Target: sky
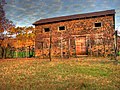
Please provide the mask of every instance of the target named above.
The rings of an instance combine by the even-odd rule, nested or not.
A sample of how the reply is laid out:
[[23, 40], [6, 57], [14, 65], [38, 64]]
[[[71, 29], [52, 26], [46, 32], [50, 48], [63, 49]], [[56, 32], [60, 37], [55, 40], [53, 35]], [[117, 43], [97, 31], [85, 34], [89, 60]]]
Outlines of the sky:
[[10, 20], [17, 26], [31, 26], [32, 24], [33, 23], [38, 20], [48, 18], [63, 16], [78, 14], [88, 13], [93, 12], [101, 11], [115, 9], [116, 13], [115, 22], [116, 29], [120, 29], [120, 0], [6, 0], [6, 4], [7, 3], [4, 7], [5, 13], [6, 13], [6, 17]]

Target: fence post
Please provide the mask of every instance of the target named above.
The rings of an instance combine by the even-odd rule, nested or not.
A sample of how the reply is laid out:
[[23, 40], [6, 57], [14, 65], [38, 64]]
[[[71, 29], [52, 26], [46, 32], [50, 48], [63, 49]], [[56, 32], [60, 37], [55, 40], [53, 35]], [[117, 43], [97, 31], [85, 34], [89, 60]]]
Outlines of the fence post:
[[117, 31], [115, 31], [114, 38], [114, 54], [115, 64], [118, 64], [117, 55]]

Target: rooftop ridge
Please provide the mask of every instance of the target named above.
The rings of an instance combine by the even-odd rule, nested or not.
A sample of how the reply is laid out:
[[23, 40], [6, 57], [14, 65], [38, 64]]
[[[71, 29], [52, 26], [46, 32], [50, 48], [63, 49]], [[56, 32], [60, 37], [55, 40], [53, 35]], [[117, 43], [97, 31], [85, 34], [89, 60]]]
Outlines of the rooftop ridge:
[[50, 18], [42, 19], [39, 20], [32, 24], [34, 25], [38, 25], [50, 23], [63, 21], [75, 19], [80, 18], [86, 18], [90, 17], [101, 16], [106, 15], [115, 14], [115, 10], [113, 8], [112, 10], [108, 10], [95, 12], [86, 13], [80, 14], [71, 15], [65, 16], [54, 17]]

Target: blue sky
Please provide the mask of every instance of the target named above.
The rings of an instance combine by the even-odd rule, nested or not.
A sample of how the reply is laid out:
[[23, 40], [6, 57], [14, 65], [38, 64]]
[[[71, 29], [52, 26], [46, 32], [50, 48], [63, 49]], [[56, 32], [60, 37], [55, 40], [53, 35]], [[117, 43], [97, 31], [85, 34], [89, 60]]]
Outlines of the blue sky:
[[118, 28], [118, 25], [120, 30], [120, 0], [6, 0], [7, 4], [4, 7], [4, 9], [6, 13], [6, 17], [11, 20], [11, 21], [18, 26], [30, 26], [36, 21], [44, 18], [48, 18], [62, 16], [77, 14], [87, 13], [92, 12], [100, 11], [114, 9], [116, 10], [116, 18], [115, 16], [116, 22], [116, 28]]

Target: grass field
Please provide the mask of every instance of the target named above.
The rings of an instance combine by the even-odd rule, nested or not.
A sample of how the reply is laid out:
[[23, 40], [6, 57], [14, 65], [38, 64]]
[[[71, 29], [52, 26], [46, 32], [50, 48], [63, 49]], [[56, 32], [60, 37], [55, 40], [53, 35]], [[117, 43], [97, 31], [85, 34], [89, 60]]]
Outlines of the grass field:
[[55, 60], [50, 62], [47, 60], [32, 59], [28, 60], [24, 59], [10, 60], [0, 60], [0, 90], [120, 90], [120, 65], [113, 65], [113, 63], [103, 58], [91, 58], [88, 57], [84, 58], [75, 58], [68, 60]]

